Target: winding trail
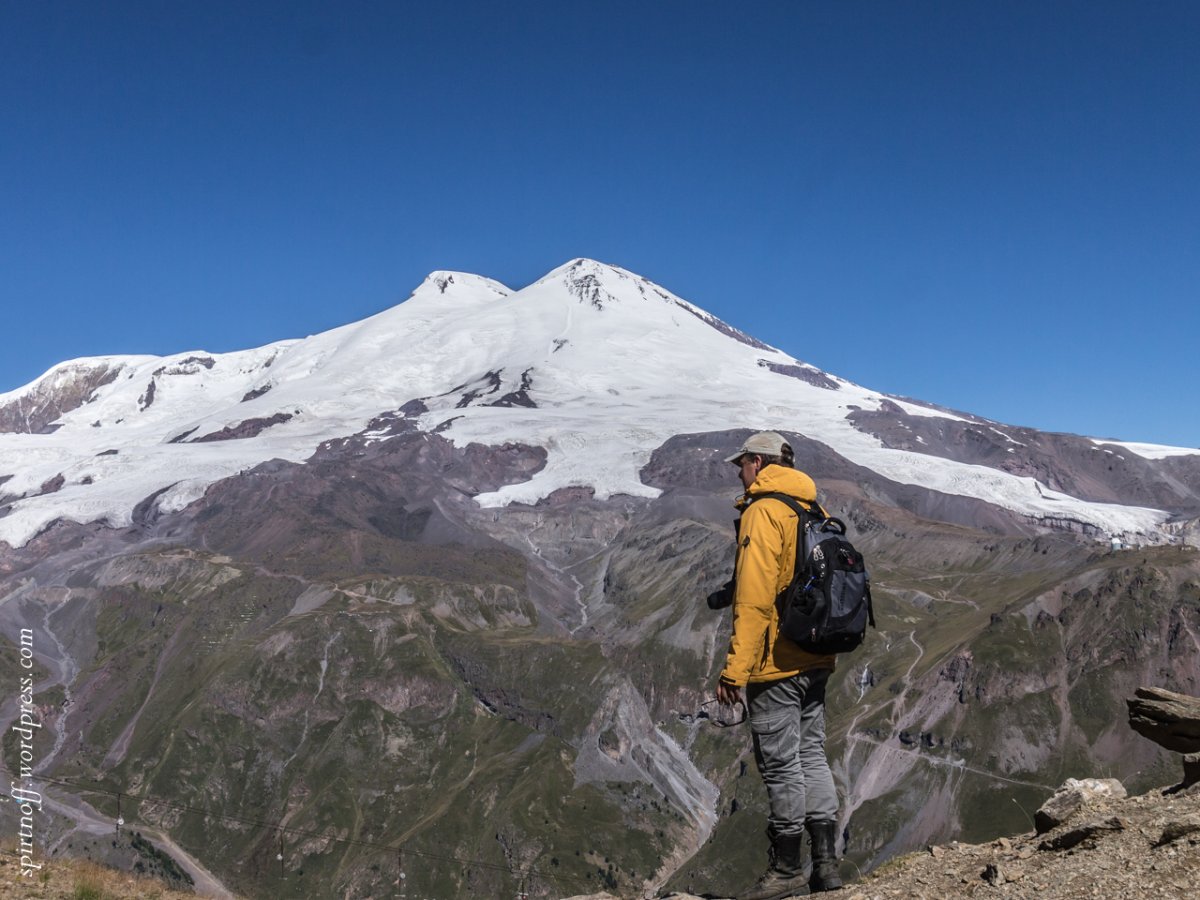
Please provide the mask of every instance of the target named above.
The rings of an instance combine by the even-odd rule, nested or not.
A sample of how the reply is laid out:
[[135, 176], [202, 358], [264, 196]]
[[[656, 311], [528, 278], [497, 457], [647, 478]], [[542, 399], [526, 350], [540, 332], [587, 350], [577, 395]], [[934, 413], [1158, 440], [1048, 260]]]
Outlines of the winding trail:
[[946, 759], [922, 753], [918, 750], [892, 745], [860, 734], [856, 739], [861, 742], [871, 744], [889, 752], [906, 754], [926, 762], [932, 765], [948, 767], [982, 776], [993, 780], [1021, 786], [1032, 787], [1043, 789], [1052, 793], [1057, 788], [1045, 784], [1018, 779], [1009, 778], [992, 772], [968, 765], [964, 761]]
[[324, 647], [323, 655], [320, 661], [320, 668], [317, 689], [311, 701], [305, 707], [302, 733], [291, 755], [283, 765], [281, 771], [285, 771], [296, 758], [307, 739], [310, 726], [310, 712], [314, 707], [323, 690], [325, 677], [328, 669], [329, 651], [334, 642], [340, 637], [341, 632], [335, 632], [326, 643]]
[[[849, 776], [854, 755], [861, 742], [887, 749], [896, 749], [884, 742], [877, 741], [859, 733], [857, 727], [859, 720], [889, 703], [893, 705], [889, 721], [892, 730], [888, 740], [895, 739], [900, 729], [899, 722], [905, 711], [904, 705], [913, 672], [924, 657], [924, 647], [916, 640], [914, 628], [907, 636], [918, 652], [905, 673], [902, 690], [897, 696], [881, 704], [868, 704], [857, 712], [846, 728], [843, 754], [837, 768], [842, 774], [845, 800], [839, 815], [840, 830], [844, 828], [862, 804], [886, 791], [901, 774], [870, 753], [853, 780]], [[911, 766], [913, 760], [906, 760], [905, 765]], [[865, 692], [859, 692], [861, 701]], [[890, 640], [886, 649], [890, 650]]]
[[[1011, 785], [1035, 788], [1052, 793], [1055, 786], [1006, 776], [967, 764], [964, 760], [939, 757], [920, 750], [897, 745], [899, 731], [907, 710], [906, 701], [913, 674], [925, 656], [925, 651], [914, 630], [909, 632], [908, 639], [916, 649], [916, 655], [904, 674], [902, 690], [895, 697], [883, 703], [865, 705], [854, 715], [846, 729], [844, 749], [839, 765], [845, 787], [845, 800], [838, 822], [843, 829], [850, 822], [854, 814], [864, 802], [885, 792], [903, 776], [912, 766], [922, 762], [929, 765], [956, 771], [960, 779], [968, 774]], [[888, 721], [892, 731], [888, 738], [881, 740], [856, 731], [861, 718], [879, 710], [886, 702], [894, 705]], [[877, 749], [868, 754], [854, 779], [849, 778], [852, 760], [860, 743]]]
[[912, 674], [914, 670], [924, 657], [924, 647], [916, 640], [914, 628], [908, 635], [909, 639], [917, 651], [917, 655], [906, 671], [903, 680], [903, 686], [900, 692], [893, 701], [893, 710], [890, 722], [893, 727], [893, 738], [899, 729], [897, 723], [904, 711], [904, 705], [911, 683]]
[[[75, 823], [73, 828], [66, 831], [46, 849], [53, 854], [72, 835], [79, 832], [96, 836], [113, 834], [115, 825], [112, 819], [99, 813], [85, 801], [74, 795], [58, 793], [56, 789], [48, 787], [44, 792], [44, 805], [46, 809], [63, 816]], [[197, 860], [156, 827], [137, 823], [138, 831], [162, 852], [174, 859], [193, 880], [195, 892], [202, 896], [216, 898], [220, 900], [236, 900], [235, 895], [215, 876]]]
[[[58, 756], [70, 732], [69, 722], [73, 708], [72, 687], [80, 672], [79, 664], [66, 648], [52, 626], [52, 617], [72, 599], [72, 590], [64, 585], [37, 585], [32, 579], [0, 600], [0, 607], [14, 600], [40, 605], [42, 609], [42, 627], [48, 640], [38, 643], [37, 658], [53, 674], [39, 686], [39, 691], [59, 684], [64, 692], [63, 712], [55, 726], [55, 742], [33, 769], [34, 773], [46, 772]], [[31, 785], [42, 793], [44, 808], [61, 816], [73, 824], [47, 847], [48, 852], [58, 849], [71, 834], [110, 835], [116, 826], [112, 819], [99, 813], [84, 800], [58, 786], [39, 783], [35, 773]], [[235, 900], [235, 895], [199, 861], [156, 827], [138, 823], [138, 830], [162, 852], [172, 857], [193, 879], [195, 891], [202, 896]], [[114, 744], [108, 755], [119, 759], [125, 753], [132, 731], [131, 727]], [[35, 588], [53, 594], [61, 593], [56, 604], [51, 605], [47, 597], [22, 596]], [[8, 714], [7, 703], [0, 729], [6, 731], [15, 714]], [[147, 699], [154, 689], [152, 683]]]

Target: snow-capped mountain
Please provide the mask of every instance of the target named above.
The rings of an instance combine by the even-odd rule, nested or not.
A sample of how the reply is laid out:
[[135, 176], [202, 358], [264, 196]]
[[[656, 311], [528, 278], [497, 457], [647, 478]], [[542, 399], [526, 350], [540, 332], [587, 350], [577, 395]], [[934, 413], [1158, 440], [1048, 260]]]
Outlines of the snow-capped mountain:
[[[654, 451], [673, 435], [741, 428], [776, 429], [809, 438], [891, 481], [981, 501], [1050, 523], [1070, 523], [1098, 534], [1156, 539], [1178, 505], [1086, 490], [1071, 492], [1034, 466], [1018, 464], [1036, 433], [882, 394], [830, 375], [740, 332], [643, 277], [613, 266], [578, 258], [518, 292], [480, 276], [446, 272], [432, 273], [406, 301], [373, 317], [317, 335], [238, 352], [89, 358], [60, 364], [31, 384], [0, 397], [0, 502], [5, 503], [0, 539], [18, 547], [56, 519], [127, 525], [136, 506], [151, 496], [162, 511], [179, 510], [200, 497], [210, 485], [268, 460], [304, 461], [325, 441], [355, 435], [385, 437], [399, 420], [462, 445], [517, 443], [545, 448], [546, 465], [530, 479], [474, 498], [483, 507], [536, 502], [565, 487], [587, 487], [600, 499], [620, 494], [652, 498], [659, 492], [639, 475]], [[1086, 442], [1090, 454], [1140, 464], [1200, 452], [1146, 445]], [[978, 458], [958, 447], [964, 429], [998, 450]]]

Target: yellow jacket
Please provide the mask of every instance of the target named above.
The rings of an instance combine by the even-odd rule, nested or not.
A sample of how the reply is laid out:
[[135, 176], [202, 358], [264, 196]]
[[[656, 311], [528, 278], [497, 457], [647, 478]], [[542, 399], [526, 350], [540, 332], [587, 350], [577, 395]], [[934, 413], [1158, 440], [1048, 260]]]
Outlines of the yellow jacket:
[[[738, 533], [733, 610], [733, 632], [725, 665], [720, 676], [722, 680], [740, 687], [749, 682], [766, 682], [778, 680], [809, 670], [834, 667], [836, 656], [811, 654], [780, 634], [776, 600], [792, 580], [796, 560], [797, 516], [785, 503], [772, 498], [764, 498], [749, 505], [741, 516]], [[768, 465], [762, 469], [738, 506], [743, 507], [752, 496], [767, 493], [784, 493], [819, 512], [814, 481], [803, 472], [777, 465]]]

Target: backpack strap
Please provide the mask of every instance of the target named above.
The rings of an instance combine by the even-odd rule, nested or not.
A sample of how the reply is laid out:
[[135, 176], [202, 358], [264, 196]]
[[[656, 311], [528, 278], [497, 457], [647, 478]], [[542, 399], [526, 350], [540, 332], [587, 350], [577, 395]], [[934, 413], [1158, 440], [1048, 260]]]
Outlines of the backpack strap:
[[796, 554], [793, 572], [793, 582], [800, 577], [807, 563], [807, 554], [805, 544], [805, 517], [822, 519], [826, 518], [825, 511], [814, 501], [815, 511], [806, 506], [806, 501], [800, 501], [789, 495], [777, 492], [767, 492], [750, 496], [747, 506], [758, 500], [769, 498], [782, 502], [797, 515]]
[[747, 506], [758, 500], [768, 498], [778, 500], [786, 505], [801, 518], [805, 515], [822, 519], [829, 518], [824, 510], [815, 500], [810, 505], [808, 501], [801, 501], [787, 494], [776, 492], [766, 492], [747, 496]]
[[[793, 585], [800, 578], [807, 563], [807, 556], [805, 546], [805, 517], [816, 518], [820, 523], [822, 532], [828, 529], [832, 536], [844, 538], [847, 530], [843, 521], [832, 517], [815, 501], [809, 506], [807, 501], [800, 501], [789, 495], [776, 492], [768, 492], [747, 496], [746, 507], [757, 500], [767, 498], [778, 500], [783, 503], [797, 515], [796, 558], [793, 577]], [[877, 628], [873, 610], [873, 602], [868, 575], [865, 586], [865, 597], [869, 623], [872, 628]]]

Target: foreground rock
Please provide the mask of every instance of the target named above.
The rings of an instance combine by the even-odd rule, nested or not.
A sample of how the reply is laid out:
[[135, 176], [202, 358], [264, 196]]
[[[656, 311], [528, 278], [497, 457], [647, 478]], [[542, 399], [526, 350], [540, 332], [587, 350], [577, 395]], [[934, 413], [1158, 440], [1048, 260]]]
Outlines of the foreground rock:
[[[1118, 797], [1111, 791], [1089, 791], [1086, 800], [1060, 823], [1043, 834], [1032, 832], [979, 845], [953, 843], [895, 859], [832, 896], [842, 900], [875, 900], [922, 897], [999, 897], [1047, 900], [1075, 900], [1082, 897], [1125, 898], [1194, 898], [1200, 876], [1200, 787], [1171, 795], [1157, 791], [1131, 798]], [[672, 900], [712, 900], [714, 895], [664, 894]], [[617, 900], [610, 894], [592, 894], [585, 900]]]
[[1127, 795], [1124, 786], [1116, 779], [1069, 779], [1035, 814], [1035, 827], [1038, 834], [1043, 834], [1067, 822], [1091, 804], [1097, 801], [1107, 799], [1124, 799]]
[[1185, 754], [1194, 754], [1200, 752], [1200, 698], [1153, 687], [1143, 687], [1136, 690], [1134, 698], [1127, 700], [1130, 726], [1140, 734], [1168, 749]]
[[1129, 799], [1095, 793], [1071, 815], [1042, 835], [1034, 832], [981, 845], [950, 844], [893, 860], [843, 892], [843, 900], [876, 900], [880, 898], [928, 896], [957, 897], [998, 895], [1013, 898], [1137, 897], [1182, 898], [1196, 896], [1200, 857], [1200, 791], [1193, 789], [1173, 795], [1154, 792]]
[[1135, 731], [1167, 749], [1182, 753], [1183, 780], [1170, 790], [1174, 793], [1200, 783], [1200, 698], [1152, 687], [1142, 687], [1135, 692], [1135, 697], [1126, 701], [1129, 709], [1129, 724]]

